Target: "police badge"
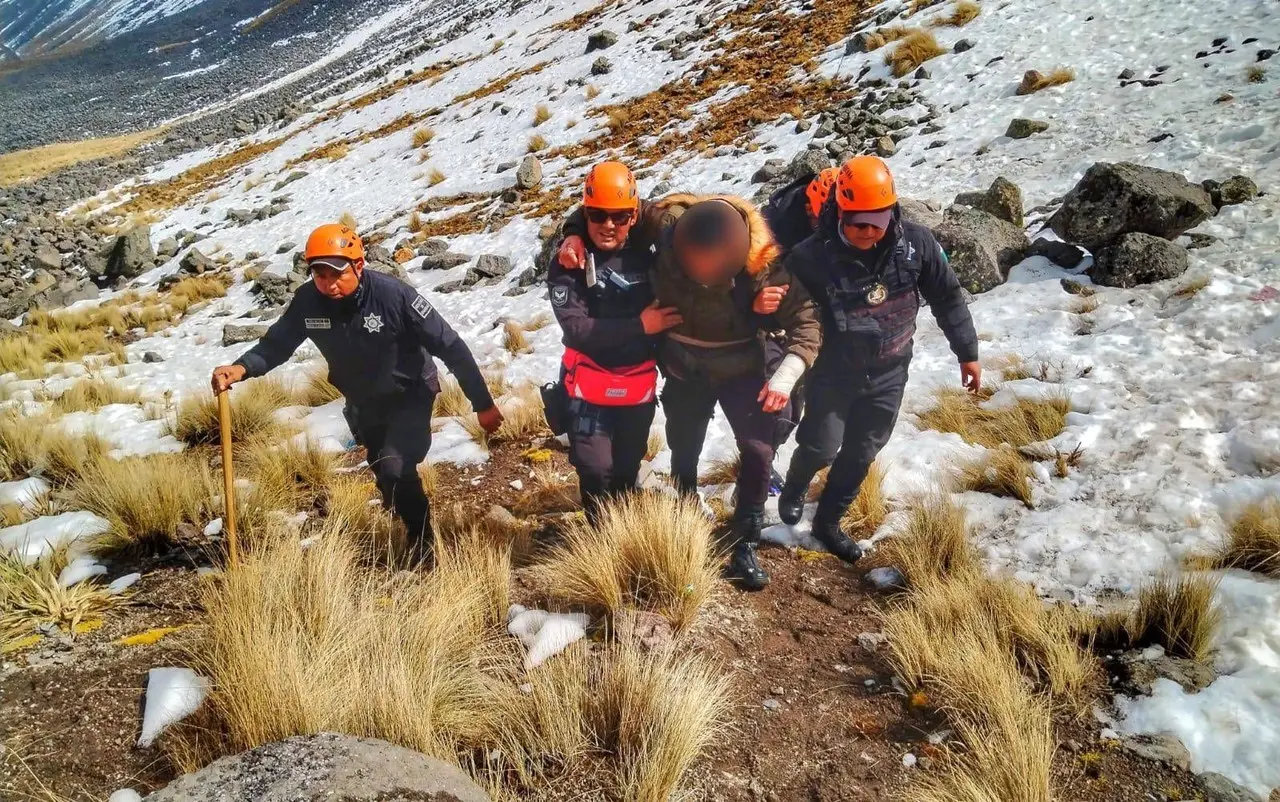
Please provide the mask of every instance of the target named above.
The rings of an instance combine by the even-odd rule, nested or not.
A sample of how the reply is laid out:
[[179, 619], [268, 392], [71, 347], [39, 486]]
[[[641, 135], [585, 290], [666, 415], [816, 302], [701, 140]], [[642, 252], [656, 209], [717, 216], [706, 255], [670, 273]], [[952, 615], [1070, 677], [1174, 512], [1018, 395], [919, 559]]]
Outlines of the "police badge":
[[551, 299], [554, 306], [564, 306], [568, 300], [568, 288], [563, 286], [553, 286], [551, 290]]
[[877, 283], [867, 292], [866, 297], [867, 303], [872, 306], [877, 306], [883, 303], [887, 298], [887, 288], [881, 283]]

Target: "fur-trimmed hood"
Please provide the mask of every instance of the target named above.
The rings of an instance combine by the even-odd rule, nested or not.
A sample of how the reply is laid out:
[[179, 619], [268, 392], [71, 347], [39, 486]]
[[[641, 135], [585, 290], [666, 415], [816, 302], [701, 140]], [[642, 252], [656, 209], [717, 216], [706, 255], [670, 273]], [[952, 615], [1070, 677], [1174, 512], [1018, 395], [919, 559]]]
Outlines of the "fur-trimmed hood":
[[777, 243], [764, 217], [754, 204], [740, 197], [723, 195], [672, 194], [656, 201], [646, 211], [646, 215], [652, 214], [661, 230], [668, 230], [690, 206], [700, 202], [716, 200], [729, 204], [743, 217], [748, 226], [750, 240], [745, 272], [754, 277], [765, 274], [781, 253], [781, 249]]

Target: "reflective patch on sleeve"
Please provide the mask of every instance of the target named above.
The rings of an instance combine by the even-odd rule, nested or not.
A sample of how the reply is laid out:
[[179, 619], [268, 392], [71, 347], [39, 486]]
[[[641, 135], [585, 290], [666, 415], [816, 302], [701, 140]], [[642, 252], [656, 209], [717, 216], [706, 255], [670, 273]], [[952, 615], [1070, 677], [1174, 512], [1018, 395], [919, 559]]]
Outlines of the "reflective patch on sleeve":
[[418, 295], [412, 303], [412, 309], [418, 313], [422, 318], [426, 317], [434, 310], [430, 303], [425, 297]]
[[551, 289], [551, 300], [553, 304], [558, 307], [562, 307], [567, 303], [569, 295], [568, 288], [563, 286], [553, 286]]

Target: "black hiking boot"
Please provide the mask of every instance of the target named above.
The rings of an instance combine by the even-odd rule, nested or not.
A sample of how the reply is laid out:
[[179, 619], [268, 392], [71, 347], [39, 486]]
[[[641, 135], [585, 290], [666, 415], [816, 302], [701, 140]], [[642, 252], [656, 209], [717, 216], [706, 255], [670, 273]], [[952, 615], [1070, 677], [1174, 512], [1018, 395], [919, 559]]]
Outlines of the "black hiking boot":
[[733, 533], [736, 543], [725, 571], [726, 576], [743, 590], [755, 592], [765, 589], [770, 581], [769, 575], [758, 563], [757, 548], [761, 535], [763, 513], [755, 512], [740, 515], [734, 522], [734, 529]]
[[783, 523], [793, 526], [801, 520], [803, 513], [807, 491], [807, 487], [799, 488], [789, 483], [784, 486], [779, 498], [778, 505], [779, 515]]
[[822, 524], [815, 520], [811, 534], [825, 546], [828, 551], [847, 564], [853, 565], [860, 559], [863, 553], [861, 547], [841, 530], [838, 524]]

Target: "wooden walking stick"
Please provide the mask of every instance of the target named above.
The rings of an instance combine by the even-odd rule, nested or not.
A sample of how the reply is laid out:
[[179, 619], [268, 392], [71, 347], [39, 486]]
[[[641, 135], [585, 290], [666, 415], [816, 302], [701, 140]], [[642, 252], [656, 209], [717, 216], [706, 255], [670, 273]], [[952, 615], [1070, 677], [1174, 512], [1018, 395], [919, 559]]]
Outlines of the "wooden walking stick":
[[232, 427], [229, 388], [217, 394], [218, 404], [224, 485], [225, 512], [224, 527], [227, 534], [229, 553], [229, 563], [232, 568], [238, 567], [238, 546], [236, 528], [235, 493], [232, 451]]

